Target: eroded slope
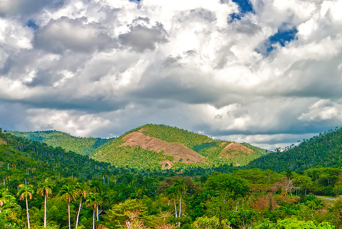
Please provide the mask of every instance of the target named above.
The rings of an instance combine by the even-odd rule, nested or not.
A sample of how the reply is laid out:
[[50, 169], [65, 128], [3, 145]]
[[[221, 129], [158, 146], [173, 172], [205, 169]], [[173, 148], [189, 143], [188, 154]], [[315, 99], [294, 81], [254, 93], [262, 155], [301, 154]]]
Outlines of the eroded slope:
[[191, 166], [212, 167], [221, 164], [232, 164], [236, 166], [245, 165], [249, 162], [267, 153], [265, 150], [246, 144], [233, 143], [228, 141], [216, 140], [204, 135], [191, 132], [173, 127], [162, 125], [155, 125], [149, 124], [135, 129], [103, 145], [94, 153], [92, 157], [100, 161], [108, 162], [118, 167], [127, 166], [134, 168], [171, 168], [185, 168]]
[[139, 132], [134, 132], [127, 135], [123, 137], [124, 143], [120, 145], [120, 147], [125, 146], [139, 146], [144, 149], [151, 151], [160, 152], [166, 155], [171, 156], [174, 158], [173, 162], [194, 163], [204, 162], [203, 157], [198, 153], [188, 148], [180, 143], [171, 143], [152, 137], [146, 135], [138, 131]]

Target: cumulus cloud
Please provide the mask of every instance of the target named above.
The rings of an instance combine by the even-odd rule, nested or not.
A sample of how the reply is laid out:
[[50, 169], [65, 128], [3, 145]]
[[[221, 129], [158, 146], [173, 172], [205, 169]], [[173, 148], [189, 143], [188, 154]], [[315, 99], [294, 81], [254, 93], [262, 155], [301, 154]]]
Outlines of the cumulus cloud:
[[64, 3], [64, 0], [52, 0], [48, 1], [42, 0], [1, 0], [0, 3], [0, 16], [16, 16], [21, 15], [19, 16], [36, 13], [44, 9], [45, 8], [49, 9], [52, 8], [57, 8], [61, 7]]
[[166, 124], [204, 133], [214, 137], [239, 141], [247, 141], [270, 149], [292, 143], [341, 124], [342, 38], [342, 0], [329, 1], [283, 0], [217, 0], [213, 1], [201, 0], [196, 1], [184, 0], [165, 1], [155, 0], [134, 1], [122, 0], [62, 0], [46, 1], [0, 0], [0, 125], [8, 129], [36, 130], [41, 129], [57, 129], [81, 136], [111, 136], [120, 135], [131, 128], [148, 123]]
[[162, 24], [158, 23], [153, 26], [148, 25], [150, 20], [147, 18], [139, 18], [134, 21], [130, 27], [130, 31], [128, 33], [120, 34], [118, 38], [121, 44], [125, 46], [128, 46], [135, 50], [139, 52], [143, 51], [147, 49], [154, 50], [157, 43], [163, 43], [167, 41], [166, 36], [166, 32], [164, 29]]
[[331, 120], [342, 121], [342, 106], [341, 101], [337, 102], [328, 100], [324, 99], [326, 100], [321, 99], [309, 107], [309, 111], [307, 113], [303, 113], [299, 116], [299, 120], [310, 121], [321, 122], [319, 121]]
[[114, 40], [109, 37], [108, 35], [101, 31], [100, 26], [95, 24], [88, 24], [84, 25], [81, 20], [74, 20], [64, 17], [63, 17], [55, 21], [51, 21], [43, 28], [39, 31], [36, 35], [35, 47], [44, 49], [51, 52], [67, 52], [70, 50], [78, 52], [93, 52], [97, 50], [112, 47], [115, 45]]
[[27, 120], [32, 124], [34, 128], [39, 129], [45, 129], [58, 130], [66, 132], [72, 134], [76, 136], [86, 136], [99, 129], [104, 127], [110, 123], [110, 121], [102, 118], [92, 114], [87, 114], [74, 112], [62, 111], [58, 110], [34, 109], [27, 109]]

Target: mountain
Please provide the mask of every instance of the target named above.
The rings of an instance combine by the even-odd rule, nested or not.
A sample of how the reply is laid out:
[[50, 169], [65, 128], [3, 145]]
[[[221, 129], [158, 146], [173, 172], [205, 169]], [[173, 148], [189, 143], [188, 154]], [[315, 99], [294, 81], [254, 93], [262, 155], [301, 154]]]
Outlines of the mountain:
[[173, 127], [162, 125], [157, 125], [149, 124], [130, 131], [119, 137], [111, 140], [101, 146], [95, 150], [91, 157], [96, 160], [110, 163], [118, 167], [143, 168], [179, 168], [196, 167], [200, 166], [204, 168], [215, 167], [221, 164], [232, 164], [236, 166], [242, 166], [257, 158], [268, 153], [266, 150], [247, 144], [241, 144], [233, 142], [220, 140], [216, 140], [204, 135]]
[[72, 151], [82, 155], [91, 155], [93, 151], [97, 148], [110, 140], [111, 139], [91, 138], [93, 137], [88, 138], [76, 137], [69, 134], [57, 131], [45, 131], [27, 132], [13, 131], [9, 131], [10, 134], [30, 140], [48, 144], [49, 145], [55, 147], [59, 146], [68, 151]]
[[337, 128], [334, 130], [330, 130], [326, 132], [322, 133], [307, 140], [304, 140], [297, 146], [292, 145], [288, 147], [286, 147], [284, 151], [275, 153], [271, 153], [257, 159], [249, 163], [248, 166], [250, 168], [258, 168], [265, 169], [269, 168], [275, 171], [284, 171], [288, 170], [297, 171], [302, 171], [314, 167], [342, 167], [342, 160], [341, 156], [342, 150], [342, 128]]
[[87, 156], [83, 156], [70, 151], [68, 153], [60, 147], [56, 147], [48, 146], [47, 144], [29, 140], [12, 135], [7, 132], [4, 133], [0, 131], [0, 177], [5, 178], [11, 177], [8, 184], [15, 189], [19, 183], [28, 178], [31, 182], [43, 179], [47, 177], [77, 177], [88, 180], [98, 176], [100, 174], [113, 174], [114, 169], [110, 164], [101, 162], [91, 159]]

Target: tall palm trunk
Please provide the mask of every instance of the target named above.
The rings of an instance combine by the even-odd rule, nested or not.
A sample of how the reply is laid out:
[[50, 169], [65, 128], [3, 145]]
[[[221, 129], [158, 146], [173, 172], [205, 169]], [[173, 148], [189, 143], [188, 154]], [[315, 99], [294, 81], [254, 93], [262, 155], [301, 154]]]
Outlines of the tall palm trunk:
[[75, 229], [77, 229], [78, 225], [80, 212], [82, 205], [82, 195], [81, 197], [79, 207], [79, 208], [76, 220], [76, 225]]
[[[179, 216], [177, 217], [181, 217], [181, 197], [180, 199], [180, 203]], [[180, 227], [180, 220], [178, 223], [178, 227]]]
[[70, 202], [68, 202], [68, 217], [69, 225], [69, 229], [71, 229], [71, 225], [70, 216]]
[[30, 224], [29, 215], [28, 204], [28, 200], [26, 196], [25, 200], [26, 198], [26, 205], [27, 217], [28, 225], [28, 229], [30, 229]]
[[95, 209], [93, 209], [93, 229], [95, 229]]
[[175, 218], [177, 218], [177, 211], [176, 200], [174, 200], [175, 212]]
[[98, 205], [97, 207], [97, 214], [96, 212], [97, 218], [97, 222], [99, 219], [99, 214]]
[[180, 200], [180, 206], [179, 213], [179, 217], [181, 217], [181, 205], [182, 207], [181, 202], [181, 197]]
[[47, 197], [45, 194], [44, 199], [44, 228], [46, 228], [47, 220], [46, 216], [47, 212]]

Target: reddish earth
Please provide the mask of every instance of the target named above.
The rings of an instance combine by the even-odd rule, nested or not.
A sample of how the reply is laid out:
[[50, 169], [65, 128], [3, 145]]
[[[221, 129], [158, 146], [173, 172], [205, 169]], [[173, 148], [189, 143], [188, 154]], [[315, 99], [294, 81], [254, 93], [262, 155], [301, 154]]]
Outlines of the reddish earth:
[[7, 145], [6, 141], [4, 141], [4, 140], [0, 138], [0, 145]]
[[[194, 163], [203, 162], [204, 160], [203, 156], [192, 150], [180, 143], [171, 143], [152, 137], [146, 135], [142, 133], [141, 134], [142, 130], [137, 131], [139, 132], [134, 132], [127, 135], [123, 137], [124, 143], [120, 145], [120, 147], [125, 146], [139, 146], [144, 149], [158, 152], [162, 152], [165, 155], [173, 156], [173, 163], [177, 162], [188, 163]], [[169, 164], [168, 168], [173, 165], [166, 162], [162, 165]]]
[[241, 153], [252, 154], [254, 151], [238, 143], [237, 143], [234, 142], [229, 144], [220, 152], [219, 157], [222, 158], [234, 158], [236, 155]]
[[165, 160], [159, 163], [162, 165], [162, 169], [168, 169], [172, 168], [172, 164], [174, 164], [172, 162], [168, 160]]
[[227, 144], [227, 142], [223, 142], [220, 144], [220, 148], [221, 147]]
[[258, 196], [258, 197], [257, 201], [253, 204], [252, 208], [255, 210], [259, 211], [268, 210], [270, 209], [270, 204], [272, 201], [272, 209], [274, 209], [279, 206], [275, 198], [270, 195], [264, 195], [262, 196]]

